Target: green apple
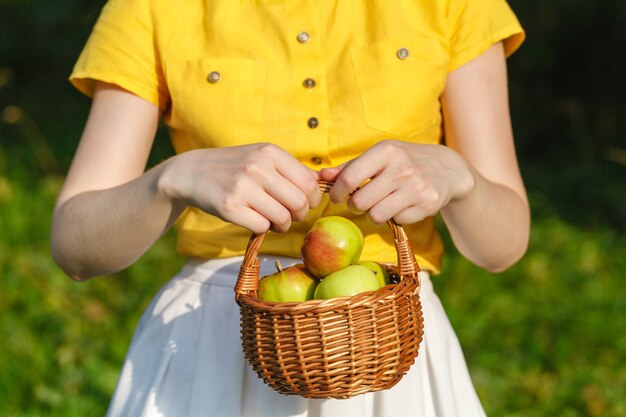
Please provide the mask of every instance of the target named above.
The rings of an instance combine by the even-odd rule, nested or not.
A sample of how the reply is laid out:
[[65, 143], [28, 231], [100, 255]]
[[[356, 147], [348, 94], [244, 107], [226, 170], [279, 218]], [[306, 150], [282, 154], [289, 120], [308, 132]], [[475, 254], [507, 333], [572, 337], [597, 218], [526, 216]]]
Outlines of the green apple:
[[265, 301], [280, 302], [302, 302], [313, 299], [314, 293], [318, 283], [317, 279], [310, 274], [303, 264], [297, 264], [283, 269], [277, 261], [277, 272], [273, 274], [262, 277], [259, 281], [258, 298]]
[[327, 276], [320, 282], [315, 291], [314, 299], [326, 299], [347, 296], [352, 296], [364, 292], [373, 291], [378, 290], [381, 286], [375, 273], [365, 266], [359, 265], [351, 265], [332, 273]]
[[301, 253], [303, 261], [309, 271], [317, 277], [321, 278], [357, 262], [363, 249], [364, 243], [363, 235], [358, 226], [351, 221], [341, 216], [326, 216], [317, 220], [307, 234], [301, 247]]
[[375, 261], [359, 261], [358, 264], [366, 267], [371, 270], [375, 273], [377, 277], [381, 287], [387, 286], [390, 282], [388, 273], [384, 266], [379, 263]]

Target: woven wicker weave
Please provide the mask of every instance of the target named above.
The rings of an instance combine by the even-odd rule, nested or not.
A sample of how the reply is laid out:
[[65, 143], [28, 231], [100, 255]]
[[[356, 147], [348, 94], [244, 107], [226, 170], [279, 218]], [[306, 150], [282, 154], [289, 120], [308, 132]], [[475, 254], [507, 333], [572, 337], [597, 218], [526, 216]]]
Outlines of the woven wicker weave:
[[[279, 393], [310, 398], [347, 398], [368, 392], [387, 389], [398, 383], [414, 362], [423, 336], [423, 323], [419, 292], [418, 266], [403, 228], [390, 220], [389, 225], [393, 234], [398, 258], [397, 266], [387, 266], [389, 272], [398, 273], [401, 282], [373, 291], [352, 296], [295, 303], [277, 303], [264, 301], [257, 298], [259, 274], [259, 248], [265, 235], [253, 235], [248, 245], [235, 288], [236, 299], [240, 307], [242, 342], [245, 357], [262, 380]], [[319, 186], [326, 193], [332, 184], [323, 182]]]

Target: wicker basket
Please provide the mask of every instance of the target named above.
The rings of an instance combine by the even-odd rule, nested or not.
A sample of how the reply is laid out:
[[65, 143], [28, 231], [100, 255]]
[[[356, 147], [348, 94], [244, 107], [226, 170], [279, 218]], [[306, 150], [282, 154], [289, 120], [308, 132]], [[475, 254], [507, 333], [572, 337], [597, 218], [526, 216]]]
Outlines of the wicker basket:
[[[259, 274], [259, 248], [265, 235], [253, 235], [249, 242], [235, 288], [236, 301], [240, 305], [242, 342], [245, 357], [261, 379], [277, 392], [287, 395], [297, 395], [308, 398], [347, 398], [368, 392], [388, 389], [398, 383], [414, 362], [423, 336], [423, 321], [419, 293], [420, 285], [418, 275], [419, 269], [405, 233], [401, 226], [390, 220], [389, 225], [393, 234], [398, 258], [398, 266], [387, 266], [389, 271], [398, 275], [400, 281], [375, 291], [348, 297], [308, 301], [301, 303], [279, 303], [263, 301], [257, 298]], [[332, 184], [324, 182], [319, 184], [323, 192], [327, 192]]]

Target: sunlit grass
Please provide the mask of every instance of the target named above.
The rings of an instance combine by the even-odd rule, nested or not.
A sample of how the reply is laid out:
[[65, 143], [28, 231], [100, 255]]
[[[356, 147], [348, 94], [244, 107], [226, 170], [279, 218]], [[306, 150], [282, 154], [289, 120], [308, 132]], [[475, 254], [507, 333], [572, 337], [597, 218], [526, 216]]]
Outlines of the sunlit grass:
[[121, 273], [81, 283], [73, 282], [55, 266], [49, 254], [48, 233], [54, 199], [59, 189], [61, 180], [57, 178], [44, 178], [27, 187], [3, 177], [0, 186], [0, 274], [2, 278], [0, 296], [0, 334], [3, 342], [0, 351], [0, 416], [83, 416], [104, 414], [131, 336], [140, 314], [162, 283], [178, 269], [182, 261], [174, 256], [172, 235], [168, 234], [134, 266]]
[[463, 344], [476, 386], [490, 416], [626, 416], [626, 369], [623, 365], [626, 355], [626, 282], [626, 238], [607, 229], [588, 231], [580, 230], [554, 217], [535, 219], [528, 255], [517, 265], [498, 276], [487, 274], [456, 255], [448, 257], [444, 274], [436, 279], [435, 285]]

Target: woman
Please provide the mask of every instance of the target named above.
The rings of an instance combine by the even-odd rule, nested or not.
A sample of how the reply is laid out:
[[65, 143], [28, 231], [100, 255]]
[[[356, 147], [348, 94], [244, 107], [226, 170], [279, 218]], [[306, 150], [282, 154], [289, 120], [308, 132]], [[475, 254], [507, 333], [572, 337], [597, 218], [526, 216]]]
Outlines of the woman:
[[[176, 221], [179, 253], [191, 260], [161, 291], [145, 313], [133, 339], [108, 416], [453, 416], [485, 415], [472, 385], [459, 345], [430, 283], [428, 273], [439, 273], [443, 248], [432, 217], [440, 212], [458, 250], [474, 263], [494, 273], [506, 269], [524, 254], [529, 237], [529, 209], [516, 158], [509, 117], [505, 58], [521, 44], [524, 33], [504, 0], [372, 1], [353, 2], [192, 0], [182, 3], [159, 0], [109, 0], [70, 78], [76, 88], [93, 97], [92, 110], [53, 215], [52, 252], [59, 265], [78, 281], [129, 267]], [[261, 383], [246, 366], [239, 346], [238, 311], [231, 291], [249, 234], [271, 230], [263, 245], [262, 275], [280, 258], [284, 264], [296, 262], [303, 235], [317, 217], [334, 213], [354, 219], [366, 236], [362, 259], [395, 262], [395, 252], [384, 222], [392, 218], [405, 227], [423, 273], [421, 290], [426, 332], [417, 362], [398, 385], [387, 391], [362, 395], [348, 400], [312, 400], [279, 396]], [[159, 121], [167, 123], [177, 155], [144, 172]], [[322, 197], [316, 184], [319, 179], [336, 181], [328, 197]]]

